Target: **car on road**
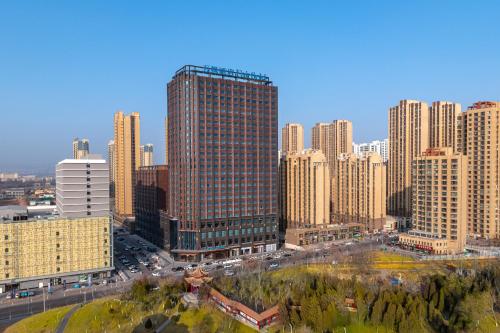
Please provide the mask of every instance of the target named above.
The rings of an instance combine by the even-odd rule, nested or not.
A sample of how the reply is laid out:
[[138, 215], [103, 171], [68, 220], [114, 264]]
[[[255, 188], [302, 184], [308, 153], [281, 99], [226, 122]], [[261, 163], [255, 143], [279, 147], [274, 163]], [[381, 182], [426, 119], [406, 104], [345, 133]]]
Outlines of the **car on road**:
[[225, 264], [223, 267], [226, 269], [231, 268], [234, 266], [231, 264]]
[[225, 270], [224, 273], [225, 276], [231, 276], [235, 275], [234, 271], [230, 270]]
[[267, 261], [274, 259], [270, 256], [268, 256], [264, 259], [269, 260]]
[[160, 275], [160, 272], [156, 271], [155, 270], [152, 274], [152, 276], [157, 277], [161, 276]]
[[286, 253], [282, 256], [286, 257], [290, 257], [293, 255], [289, 253]]
[[179, 266], [175, 267], [174, 268], [173, 266], [172, 271], [176, 272], [180, 271], [184, 271], [185, 269], [183, 267]]
[[81, 287], [81, 285], [77, 283], [75, 284], [73, 284], [72, 287], [74, 289], [80, 289]]
[[35, 295], [35, 292], [31, 291], [21, 291], [23, 292], [18, 292], [15, 294], [15, 298], [22, 298], [31, 297]]
[[269, 267], [272, 269], [278, 268], [279, 266], [279, 264], [277, 263], [271, 263]]

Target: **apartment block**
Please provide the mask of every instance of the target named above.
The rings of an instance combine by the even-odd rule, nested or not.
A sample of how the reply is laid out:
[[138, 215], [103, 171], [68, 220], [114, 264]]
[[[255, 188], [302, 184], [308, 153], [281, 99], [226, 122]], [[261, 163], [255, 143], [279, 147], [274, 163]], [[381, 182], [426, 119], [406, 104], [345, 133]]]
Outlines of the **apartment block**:
[[298, 153], [291, 152], [283, 157], [280, 166], [280, 222], [282, 225], [281, 229], [287, 233], [289, 229], [298, 228], [318, 228], [323, 227], [329, 224], [330, 216], [330, 177], [328, 164], [324, 155], [321, 151], [309, 149]]
[[86, 155], [86, 158], [80, 159], [67, 159], [58, 163], [56, 167], [56, 204], [60, 215], [69, 218], [93, 216], [109, 216], [109, 170], [107, 162], [98, 156], [92, 155]]
[[282, 129], [282, 152], [286, 154], [292, 152], [301, 152], [304, 148], [304, 132], [302, 124], [287, 123]]
[[312, 130], [312, 149], [321, 150], [325, 155], [330, 167], [330, 172], [333, 176], [337, 158], [342, 154], [348, 153], [349, 154], [353, 152], [352, 129], [352, 122], [345, 120], [336, 120], [331, 123], [317, 123]]
[[353, 143], [353, 153], [360, 157], [364, 154], [368, 152], [375, 152], [379, 154], [382, 158], [383, 162], [388, 162], [388, 156], [389, 150], [388, 138], [383, 140], [375, 140], [371, 142], [367, 143], [361, 143], [359, 144]]
[[469, 236], [490, 239], [500, 238], [500, 224], [499, 220], [500, 196], [498, 189], [500, 185], [499, 176], [499, 167], [498, 162], [500, 158], [499, 154], [500, 136], [499, 128], [500, 124], [500, 102], [483, 101], [472, 104], [461, 116], [461, 122], [459, 130], [460, 144], [460, 150], [468, 157], [467, 186], [468, 191], [467, 214], [468, 232]]
[[115, 149], [114, 140], [110, 140], [108, 143], [108, 161], [109, 171], [110, 197], [114, 199], [115, 185], [116, 178], [115, 173], [116, 169], [114, 164], [115, 162]]
[[83, 158], [87, 155], [89, 154], [89, 140], [87, 139], [83, 139], [75, 138], [73, 141], [72, 145], [73, 149], [73, 159], [78, 159]]
[[467, 229], [467, 199], [468, 195], [467, 184], [467, 157], [459, 153], [453, 153], [453, 148], [448, 147], [444, 148], [430, 148], [419, 157], [414, 159], [412, 169], [413, 175], [413, 204], [412, 208], [413, 222], [413, 228], [408, 233], [400, 235], [399, 241], [402, 246], [435, 254], [455, 254], [463, 252], [465, 245]]
[[442, 101], [437, 101], [432, 103], [429, 112], [429, 119], [430, 129], [429, 133], [430, 137], [429, 146], [433, 148], [450, 147], [457, 151], [460, 140], [458, 139], [459, 130], [458, 130], [461, 112], [461, 105], [457, 103]]
[[412, 205], [411, 207], [412, 193], [412, 177], [411, 173], [413, 160], [422, 154], [429, 146], [429, 127], [430, 129], [429, 109], [426, 103], [413, 100], [402, 100], [399, 104], [389, 109], [389, 151], [387, 200], [388, 198], [388, 214], [400, 217], [411, 217]]
[[168, 220], [164, 223], [161, 218], [161, 211], [168, 212], [168, 167], [165, 165], [153, 165], [139, 168], [136, 173], [135, 200], [135, 233], [146, 239], [159, 247], [169, 249], [170, 239], [170, 228]]
[[341, 154], [337, 160], [336, 171], [332, 178], [332, 191], [333, 223], [338, 224], [360, 223], [367, 231], [375, 231], [383, 229], [386, 219], [386, 165], [383, 161], [380, 155], [375, 152], [366, 152], [360, 157], [353, 154]]
[[169, 212], [172, 218], [178, 221], [178, 234], [176, 248], [170, 250], [175, 257], [184, 260], [198, 260], [208, 257], [224, 257], [250, 253], [276, 250], [278, 239], [277, 161], [276, 154], [278, 150], [278, 89], [267, 76], [210, 66], [199, 66], [187, 65], [177, 71], [167, 86], [168, 98]]
[[135, 174], [141, 164], [140, 155], [140, 118], [139, 113], [134, 112], [129, 115], [125, 115], [120, 110], [114, 114], [114, 152], [115, 200], [115, 213], [120, 216], [134, 216], [134, 197]]
[[140, 154], [141, 166], [151, 166], [154, 164], [153, 157], [153, 144], [146, 144], [140, 146]]

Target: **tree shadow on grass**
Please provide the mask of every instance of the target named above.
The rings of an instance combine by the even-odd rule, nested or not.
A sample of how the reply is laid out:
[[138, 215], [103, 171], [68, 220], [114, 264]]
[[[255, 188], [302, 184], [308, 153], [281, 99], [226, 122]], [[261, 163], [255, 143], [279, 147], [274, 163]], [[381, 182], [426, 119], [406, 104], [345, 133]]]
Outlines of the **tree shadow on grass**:
[[[150, 316], [143, 318], [142, 322], [134, 328], [133, 333], [152, 333], [162, 324], [169, 318], [162, 314], [155, 314]], [[189, 333], [188, 327], [186, 325], [177, 323], [179, 318], [178, 316], [173, 316], [170, 324], [160, 333]]]

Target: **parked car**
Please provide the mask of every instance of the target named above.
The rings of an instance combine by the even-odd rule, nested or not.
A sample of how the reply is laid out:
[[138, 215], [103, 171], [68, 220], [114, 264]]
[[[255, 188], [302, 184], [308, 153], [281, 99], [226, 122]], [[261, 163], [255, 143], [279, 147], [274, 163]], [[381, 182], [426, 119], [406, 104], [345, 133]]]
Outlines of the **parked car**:
[[231, 276], [235, 275], [234, 271], [230, 270], [225, 270], [224, 275], [227, 276]]
[[82, 286], [78, 283], [74, 284], [73, 284], [72, 288], [75, 289], [80, 289], [81, 287]]
[[271, 263], [269, 267], [272, 269], [278, 268], [279, 266], [279, 264], [277, 263]]
[[234, 265], [230, 264], [225, 264], [223, 267], [226, 269], [228, 269], [232, 267]]
[[156, 271], [155, 270], [152, 274], [152, 276], [157, 277], [161, 276], [160, 275], [160, 272]]

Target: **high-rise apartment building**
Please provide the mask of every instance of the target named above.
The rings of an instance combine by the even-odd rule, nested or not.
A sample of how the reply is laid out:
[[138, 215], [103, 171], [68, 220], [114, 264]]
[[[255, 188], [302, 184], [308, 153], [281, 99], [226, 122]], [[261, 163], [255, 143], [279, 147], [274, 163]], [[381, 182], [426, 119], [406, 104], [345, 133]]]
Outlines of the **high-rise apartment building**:
[[107, 162], [98, 156], [88, 155], [83, 159], [67, 159], [58, 163], [56, 167], [56, 204], [60, 215], [69, 218], [74, 218], [92, 216], [109, 216], [109, 170]]
[[135, 173], [141, 164], [140, 155], [140, 118], [139, 113], [134, 112], [126, 116], [120, 110], [114, 114], [114, 166], [115, 170], [114, 174], [115, 180], [115, 213], [120, 216], [134, 216], [134, 195]]
[[432, 102], [429, 112], [429, 122], [430, 128], [429, 133], [430, 137], [429, 146], [433, 148], [450, 147], [457, 151], [459, 142], [458, 135], [459, 122], [461, 113], [461, 105], [457, 103], [442, 101]]
[[73, 159], [76, 159], [85, 158], [85, 156], [89, 154], [89, 140], [87, 139], [83, 139], [75, 138], [73, 141]]
[[153, 144], [146, 144], [140, 146], [140, 154], [141, 166], [151, 166], [154, 164], [153, 159]]
[[386, 166], [379, 154], [375, 152], [366, 152], [360, 157], [354, 154], [341, 154], [337, 160], [336, 172], [332, 177], [332, 191], [333, 223], [340, 224], [360, 223], [369, 231], [381, 230], [386, 221]]
[[411, 173], [413, 160], [426, 150], [429, 146], [429, 109], [426, 103], [412, 100], [402, 100], [399, 104], [389, 109], [389, 151], [388, 174], [388, 214], [401, 217], [411, 217], [412, 183], [412, 178]]
[[282, 129], [282, 152], [286, 154], [292, 152], [301, 152], [304, 148], [304, 132], [302, 124], [288, 123]]
[[322, 152], [318, 150], [307, 149], [299, 153], [293, 152], [288, 154], [283, 157], [280, 167], [281, 203], [280, 214], [285, 223], [287, 228], [319, 227], [328, 224], [330, 220], [330, 177], [328, 165], [326, 158]]
[[499, 220], [500, 198], [499, 188], [500, 184], [499, 176], [500, 168], [498, 162], [500, 158], [499, 148], [500, 144], [500, 102], [478, 102], [469, 107], [461, 116], [460, 132], [459, 134], [461, 146], [460, 150], [468, 157], [468, 175], [467, 182], [468, 194], [467, 212], [468, 234], [472, 236], [491, 239], [500, 237], [500, 224]]
[[467, 157], [460, 154], [454, 154], [451, 147], [444, 148], [430, 148], [420, 156], [414, 159], [412, 168], [413, 176], [413, 205], [412, 209], [413, 227], [407, 234], [400, 235], [399, 241], [403, 246], [426, 251], [433, 254], [454, 254], [463, 252], [465, 246], [467, 222]]
[[360, 157], [364, 154], [368, 152], [375, 152], [379, 154], [384, 162], [387, 162], [388, 158], [388, 138], [383, 140], [375, 140], [371, 142], [367, 143], [361, 143], [359, 144], [353, 143], [353, 153]]
[[114, 194], [115, 174], [115, 164], [114, 166], [115, 158], [115, 151], [114, 140], [110, 140], [108, 143], [108, 159], [109, 173], [110, 193], [110, 197], [114, 199]]
[[168, 168], [166, 165], [143, 166], [136, 171], [135, 202], [135, 232], [149, 241], [162, 248], [168, 248], [170, 241], [170, 236], [169, 221], [162, 221], [161, 216], [161, 211], [168, 211], [167, 205], [168, 199]]
[[178, 220], [178, 242], [171, 251], [177, 257], [199, 259], [209, 256], [226, 256], [275, 250], [277, 243], [277, 163], [276, 154], [278, 150], [278, 89], [267, 76], [207, 66], [186, 65], [177, 71], [167, 86], [168, 98], [169, 209], [171, 217]]
[[317, 123], [312, 130], [312, 149], [321, 150], [325, 155], [329, 164], [331, 176], [332, 174], [333, 176], [337, 158], [342, 154], [347, 153], [351, 154], [353, 149], [352, 144], [352, 122], [347, 120], [336, 120], [329, 124], [323, 123]]

